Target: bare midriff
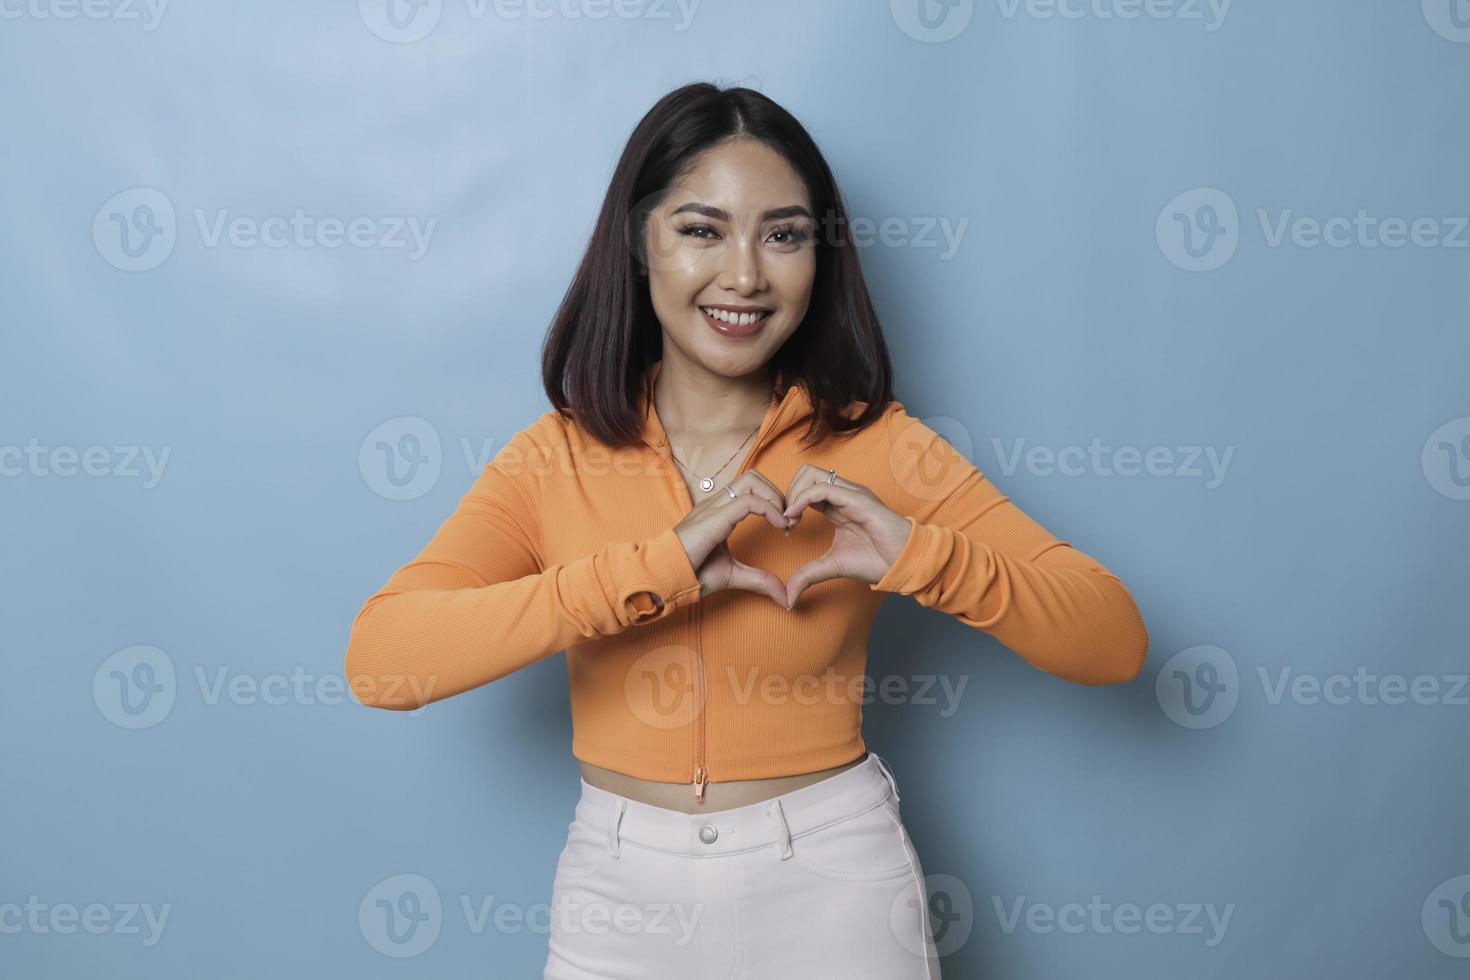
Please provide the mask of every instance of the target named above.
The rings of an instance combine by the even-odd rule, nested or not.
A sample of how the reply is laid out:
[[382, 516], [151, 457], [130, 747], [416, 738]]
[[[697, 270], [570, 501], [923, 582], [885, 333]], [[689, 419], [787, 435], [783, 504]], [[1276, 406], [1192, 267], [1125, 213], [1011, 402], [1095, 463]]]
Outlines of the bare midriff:
[[764, 801], [831, 777], [861, 763], [867, 757], [865, 753], [859, 758], [838, 766], [818, 771], [774, 778], [707, 782], [701, 800], [694, 799], [686, 782], [674, 783], [646, 780], [580, 761], [582, 777], [587, 783], [610, 792], [650, 805], [686, 813], [699, 813], [726, 810]]

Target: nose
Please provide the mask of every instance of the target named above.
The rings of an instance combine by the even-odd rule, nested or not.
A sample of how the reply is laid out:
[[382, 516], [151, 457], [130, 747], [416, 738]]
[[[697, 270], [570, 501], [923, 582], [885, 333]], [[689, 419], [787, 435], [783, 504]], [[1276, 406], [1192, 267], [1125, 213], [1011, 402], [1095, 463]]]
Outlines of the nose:
[[763, 291], [767, 287], [761, 263], [760, 242], [751, 240], [753, 236], [746, 234], [732, 237], [723, 251], [718, 286], [743, 295], [749, 295]]

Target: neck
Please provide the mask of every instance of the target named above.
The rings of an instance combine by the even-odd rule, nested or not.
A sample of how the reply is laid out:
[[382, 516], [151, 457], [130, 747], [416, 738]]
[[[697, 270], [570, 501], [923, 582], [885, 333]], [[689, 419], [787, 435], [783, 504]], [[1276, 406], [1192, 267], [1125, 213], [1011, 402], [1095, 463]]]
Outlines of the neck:
[[718, 374], [675, 353], [666, 345], [662, 365], [655, 383], [654, 403], [666, 431], [701, 438], [738, 430], [745, 432], [759, 425], [772, 399], [773, 376], [769, 368], [764, 367], [748, 375], [732, 379]]

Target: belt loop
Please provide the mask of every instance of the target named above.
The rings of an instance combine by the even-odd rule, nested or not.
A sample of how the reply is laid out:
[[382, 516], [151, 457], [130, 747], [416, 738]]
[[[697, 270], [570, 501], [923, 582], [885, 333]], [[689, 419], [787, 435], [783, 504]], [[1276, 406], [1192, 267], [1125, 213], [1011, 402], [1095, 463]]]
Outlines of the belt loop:
[[613, 804], [613, 811], [610, 815], [609, 828], [609, 853], [615, 857], [620, 856], [621, 842], [619, 834], [621, 820], [628, 804], [626, 799], [620, 798]]
[[886, 761], [875, 753], [869, 753], [873, 755], [885, 777], [889, 783], [896, 801], [901, 799], [898, 790], [895, 779]]
[[789, 826], [786, 821], [779, 799], [777, 798], [772, 800], [767, 812], [775, 829], [779, 846], [778, 853], [781, 860], [787, 860], [792, 854]]

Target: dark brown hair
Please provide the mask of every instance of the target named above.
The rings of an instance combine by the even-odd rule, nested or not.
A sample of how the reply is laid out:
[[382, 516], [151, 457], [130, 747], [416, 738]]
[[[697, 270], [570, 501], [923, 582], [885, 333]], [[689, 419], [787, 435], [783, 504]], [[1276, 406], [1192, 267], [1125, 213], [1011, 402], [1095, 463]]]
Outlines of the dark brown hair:
[[[875, 422], [892, 399], [892, 365], [852, 242], [846, 236], [848, 217], [833, 175], [810, 135], [789, 112], [761, 93], [742, 87], [721, 89], [707, 81], [685, 85], [663, 96], [636, 125], [616, 166], [586, 250], [549, 329], [542, 348], [543, 384], [552, 405], [564, 417], [573, 412], [582, 428], [610, 448], [637, 442], [644, 421], [638, 412], [641, 380], [647, 368], [662, 356], [662, 331], [652, 306], [647, 280], [642, 278], [645, 218], [690, 166], [694, 156], [719, 143], [740, 137], [760, 141], [780, 154], [805, 182], [818, 226], [816, 266], [810, 303], [804, 319], [770, 361], [782, 397], [790, 383], [804, 384], [814, 406], [806, 445], [815, 445], [832, 432], [855, 432]], [[860, 413], [851, 414], [854, 401], [867, 403]]]

